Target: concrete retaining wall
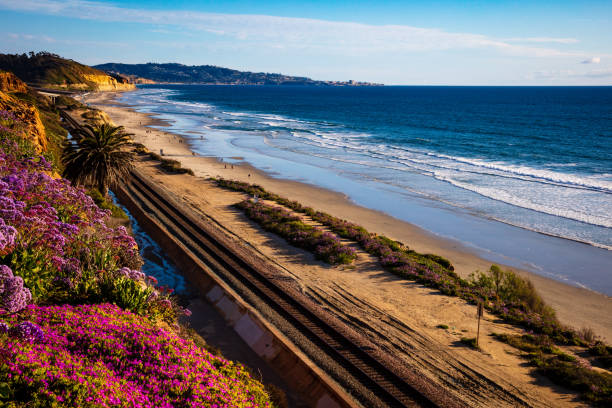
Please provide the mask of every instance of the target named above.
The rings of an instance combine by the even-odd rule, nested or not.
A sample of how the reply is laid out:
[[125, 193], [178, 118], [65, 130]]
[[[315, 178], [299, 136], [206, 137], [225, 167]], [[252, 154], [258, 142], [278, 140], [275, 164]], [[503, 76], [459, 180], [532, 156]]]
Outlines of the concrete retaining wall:
[[117, 188], [116, 194], [122, 204], [126, 206], [142, 227], [164, 250], [169, 257], [176, 263], [182, 273], [204, 296], [205, 300], [215, 307], [239, 336], [247, 343], [254, 352], [265, 360], [275, 370], [279, 373], [290, 387], [303, 397], [304, 401], [311, 406], [319, 408], [359, 407], [359, 405], [339, 386], [314, 364], [280, 332], [270, 324], [255, 310], [242, 299], [207, 266], [198, 259], [180, 242], [172, 235], [123, 188]]

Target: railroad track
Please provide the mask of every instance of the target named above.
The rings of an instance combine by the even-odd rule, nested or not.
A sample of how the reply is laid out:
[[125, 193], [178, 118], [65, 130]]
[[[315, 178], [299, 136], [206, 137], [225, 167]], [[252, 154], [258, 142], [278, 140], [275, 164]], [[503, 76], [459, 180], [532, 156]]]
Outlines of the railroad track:
[[286, 292], [286, 290], [267, 278], [263, 273], [227, 247], [203, 228], [197, 219], [176, 209], [174, 205], [154, 186], [148, 182], [135, 170], [125, 185], [132, 196], [141, 196], [143, 204], [163, 215], [161, 221], [167, 229], [176, 231], [187, 237], [189, 242], [183, 242], [198, 258], [214, 270], [221, 268], [238, 279], [264, 302], [298, 330], [331, 359], [340, 365], [365, 387], [373, 393], [386, 405], [392, 407], [419, 406], [437, 406], [434, 402], [322, 319], [308, 307]]
[[64, 122], [64, 127], [69, 131], [73, 131], [78, 130], [82, 128], [80, 124], [75, 120], [73, 119], [71, 115], [66, 112], [62, 109], [58, 109], [58, 111], [60, 115]]

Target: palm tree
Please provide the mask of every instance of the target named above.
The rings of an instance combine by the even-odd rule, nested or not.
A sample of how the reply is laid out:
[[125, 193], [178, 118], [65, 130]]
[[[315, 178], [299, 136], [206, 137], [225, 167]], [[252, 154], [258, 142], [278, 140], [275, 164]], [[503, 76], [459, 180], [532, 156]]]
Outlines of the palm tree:
[[103, 197], [107, 195], [109, 185], [113, 185], [120, 179], [128, 175], [132, 167], [133, 153], [121, 149], [129, 144], [131, 134], [125, 133], [123, 126], [114, 126], [104, 123], [96, 127], [86, 125], [73, 135], [73, 141], [66, 144], [63, 151], [62, 160], [65, 165], [64, 176], [78, 184], [97, 187]]

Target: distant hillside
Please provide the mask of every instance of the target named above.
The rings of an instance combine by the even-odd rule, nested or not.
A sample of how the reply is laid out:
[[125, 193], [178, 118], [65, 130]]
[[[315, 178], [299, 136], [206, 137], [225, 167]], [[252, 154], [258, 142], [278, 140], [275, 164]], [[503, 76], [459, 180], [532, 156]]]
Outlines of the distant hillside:
[[236, 70], [209, 65], [195, 66], [188, 66], [176, 63], [156, 64], [158, 63], [136, 64], [107, 63], [93, 66], [103, 71], [128, 77], [134, 83], [148, 83], [152, 82], [163, 83], [188, 83], [211, 84], [256, 85], [313, 85], [317, 86], [358, 85], [374, 85], [374, 84], [355, 82], [316, 81], [305, 77], [296, 77], [279, 74], [244, 72]]
[[126, 90], [135, 88], [123, 78], [110, 76], [104, 72], [69, 59], [64, 59], [57, 55], [45, 52], [35, 53], [31, 52], [27, 54], [0, 54], [0, 70], [10, 71], [22, 80], [31, 85], [50, 88], [74, 90], [99, 90], [103, 91], [116, 90]]

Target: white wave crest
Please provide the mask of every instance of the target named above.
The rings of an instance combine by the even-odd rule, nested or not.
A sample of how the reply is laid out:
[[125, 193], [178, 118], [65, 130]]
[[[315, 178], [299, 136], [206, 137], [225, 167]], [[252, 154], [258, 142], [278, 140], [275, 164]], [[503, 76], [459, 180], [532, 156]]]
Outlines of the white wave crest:
[[572, 209], [566, 208], [557, 208], [552, 206], [535, 203], [525, 198], [516, 196], [502, 189], [489, 187], [485, 187], [458, 181], [450, 177], [438, 173], [434, 173], [434, 177], [439, 180], [447, 182], [463, 189], [472, 191], [486, 197], [513, 205], [547, 214], [583, 222], [589, 224], [612, 228], [612, 217], [589, 214]]

